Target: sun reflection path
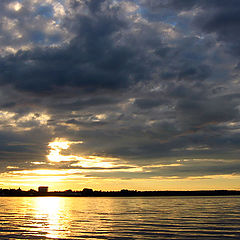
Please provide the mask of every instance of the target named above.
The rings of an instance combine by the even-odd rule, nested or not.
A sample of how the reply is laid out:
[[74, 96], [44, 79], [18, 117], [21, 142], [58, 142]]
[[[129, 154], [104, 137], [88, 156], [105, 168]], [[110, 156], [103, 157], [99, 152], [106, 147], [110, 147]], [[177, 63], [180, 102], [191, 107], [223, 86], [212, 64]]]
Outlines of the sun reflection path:
[[63, 199], [55, 197], [43, 197], [39, 198], [35, 198], [35, 207], [36, 213], [35, 211], [35, 216], [39, 223], [38, 225], [38, 229], [42, 232], [46, 232], [46, 237], [49, 238], [53, 239], [57, 239], [65, 237], [69, 232], [70, 218], [69, 220], [66, 216]]

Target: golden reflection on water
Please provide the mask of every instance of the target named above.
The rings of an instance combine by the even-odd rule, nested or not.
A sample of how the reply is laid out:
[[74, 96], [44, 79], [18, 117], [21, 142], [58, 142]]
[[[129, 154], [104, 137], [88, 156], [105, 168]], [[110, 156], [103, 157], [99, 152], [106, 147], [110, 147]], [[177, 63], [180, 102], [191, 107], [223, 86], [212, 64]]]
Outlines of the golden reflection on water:
[[46, 232], [46, 237], [56, 239], [64, 237], [69, 233], [68, 229], [69, 223], [69, 219], [67, 215], [65, 214], [64, 216], [64, 200], [63, 198], [53, 197], [42, 197], [38, 198], [35, 198], [35, 217], [39, 224], [39, 230], [42, 232]]
[[[36, 221], [35, 228], [42, 234], [47, 238], [55, 239], [59, 239], [66, 238], [70, 235], [73, 236], [80, 235], [84, 233], [96, 233], [107, 228], [109, 231], [112, 227], [105, 223], [107, 216], [112, 213], [113, 209], [112, 202], [113, 204], [113, 199], [109, 198], [104, 198], [100, 199], [96, 198], [75, 198], [53, 197], [39, 197], [34, 199], [34, 217]], [[101, 214], [103, 210], [104, 214]]]
[[164, 197], [160, 198], [156, 197], [132, 198], [93, 198], [45, 197], [35, 197], [18, 198], [6, 197], [0, 198], [0, 239], [63, 239], [75, 240], [80, 239], [157, 239], [221, 239], [223, 238], [240, 240], [239, 220], [240, 204], [240, 197]]

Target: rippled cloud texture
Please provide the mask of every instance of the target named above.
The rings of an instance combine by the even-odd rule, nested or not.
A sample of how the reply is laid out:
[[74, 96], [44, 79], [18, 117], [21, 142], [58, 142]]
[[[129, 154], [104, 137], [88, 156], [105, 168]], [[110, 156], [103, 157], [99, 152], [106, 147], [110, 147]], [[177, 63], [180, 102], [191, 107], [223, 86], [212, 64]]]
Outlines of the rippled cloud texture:
[[[54, 175], [55, 179], [49, 180], [58, 182], [60, 186], [79, 187], [91, 180], [88, 185], [102, 189], [118, 189], [121, 180], [138, 189], [142, 189], [140, 185], [134, 185], [133, 182], [150, 181], [149, 189], [162, 189], [156, 185], [163, 181], [189, 181], [189, 185], [179, 186], [180, 190], [194, 188], [194, 182], [202, 180], [204, 188], [239, 188], [240, 164], [239, 160], [240, 132], [240, 79], [240, 4], [238, 0], [135, 0], [130, 1], [116, 0], [1, 0], [0, 5], [0, 171], [1, 186], [10, 186], [10, 179], [15, 179], [15, 185], [30, 185], [28, 176], [33, 178]], [[109, 186], [107, 181], [115, 181], [114, 186]], [[58, 151], [49, 161], [48, 156]]]

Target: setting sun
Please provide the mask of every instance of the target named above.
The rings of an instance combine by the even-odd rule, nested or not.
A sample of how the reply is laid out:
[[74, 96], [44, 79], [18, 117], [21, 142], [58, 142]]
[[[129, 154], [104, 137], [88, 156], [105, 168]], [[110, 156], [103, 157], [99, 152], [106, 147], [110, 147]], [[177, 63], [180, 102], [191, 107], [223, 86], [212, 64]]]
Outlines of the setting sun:
[[101, 168], [103, 169], [108, 168], [112, 168], [118, 166], [118, 161], [121, 159], [117, 158], [110, 157], [92, 156], [94, 155], [88, 156], [71, 155], [63, 155], [62, 152], [64, 150], [69, 149], [72, 144], [81, 144], [84, 142], [80, 141], [69, 141], [63, 138], [58, 138], [54, 140], [55, 141], [49, 143], [50, 150], [48, 155], [47, 156], [48, 160], [53, 164], [55, 163], [59, 163], [70, 162], [70, 163], [72, 167], [93, 168]]
[[80, 141], [67, 141], [66, 139], [62, 138], [58, 138], [51, 142], [47, 145], [51, 148], [50, 149], [49, 155], [47, 155], [48, 160], [52, 162], [57, 162], [72, 161], [76, 160], [76, 156], [71, 155], [67, 156], [61, 154], [61, 151], [64, 150], [68, 149], [72, 144], [80, 144], [84, 142]]

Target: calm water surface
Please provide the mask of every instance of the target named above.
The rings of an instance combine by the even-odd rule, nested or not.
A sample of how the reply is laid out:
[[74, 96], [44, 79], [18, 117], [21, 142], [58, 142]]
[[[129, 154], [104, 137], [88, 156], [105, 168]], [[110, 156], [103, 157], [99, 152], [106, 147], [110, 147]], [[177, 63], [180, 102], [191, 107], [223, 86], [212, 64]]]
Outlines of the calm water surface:
[[122, 239], [142, 239], [236, 239], [240, 239], [240, 197], [149, 197], [127, 198], [96, 198], [40, 197], [0, 197], [0, 239]]

